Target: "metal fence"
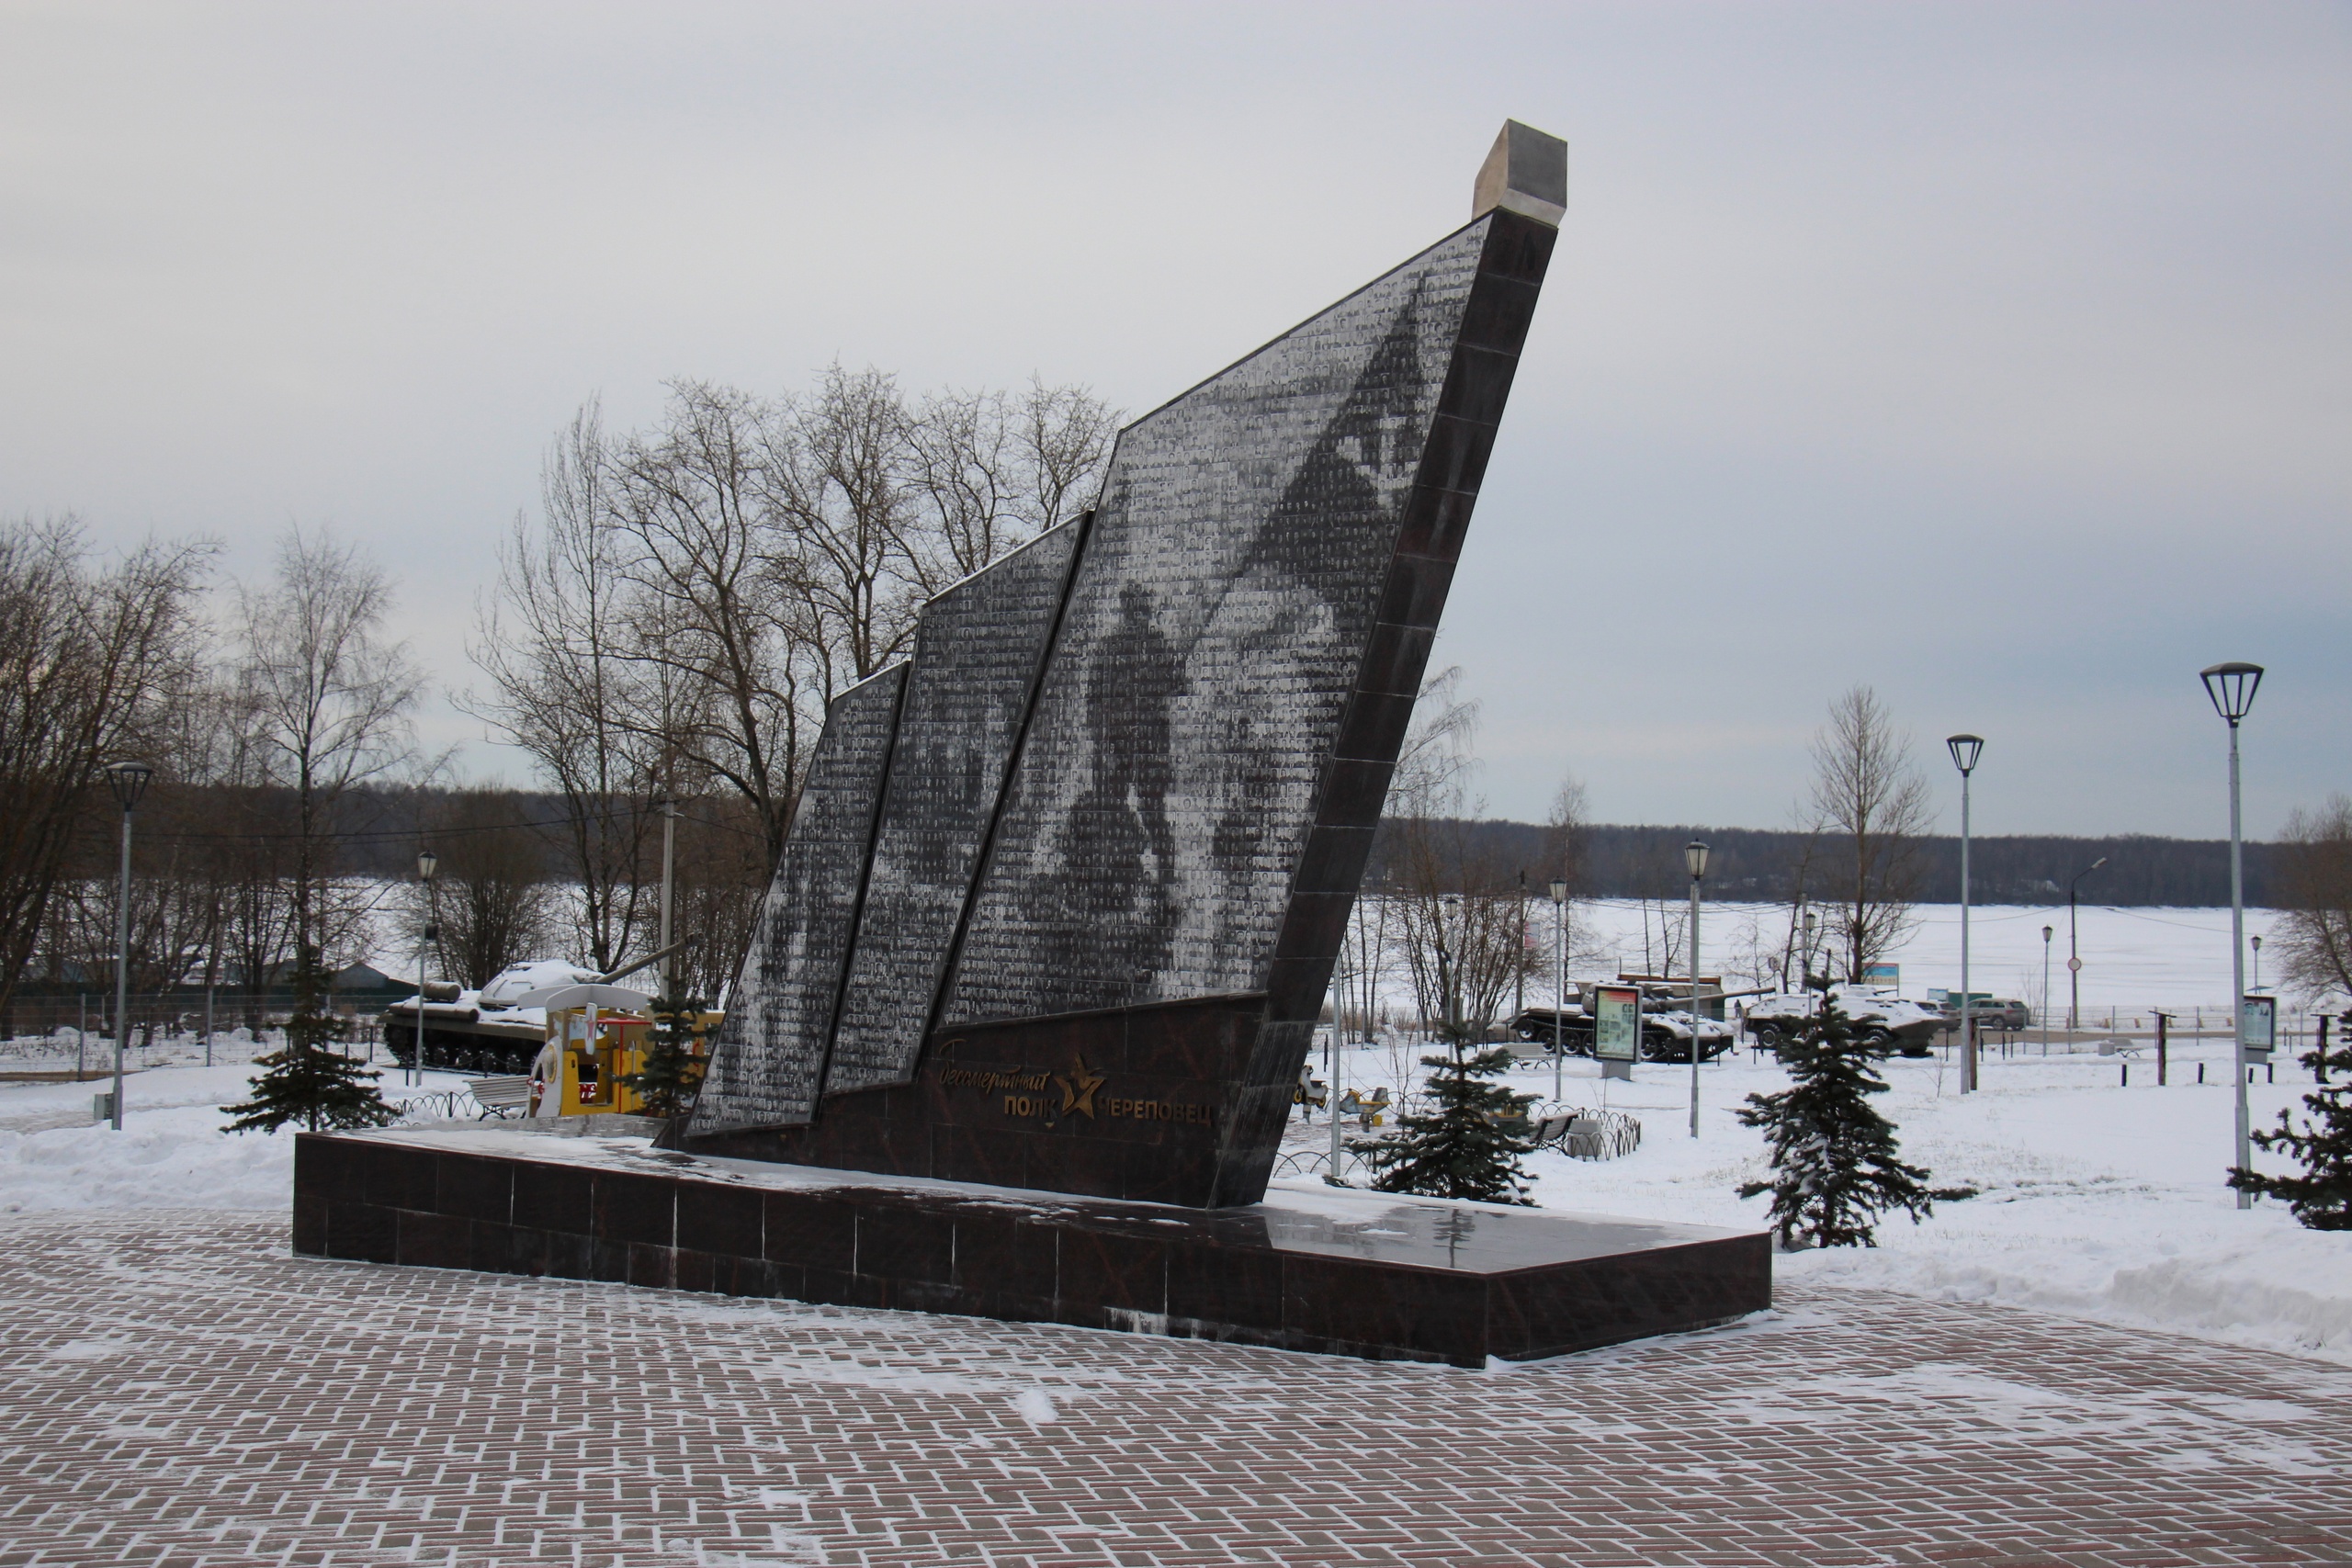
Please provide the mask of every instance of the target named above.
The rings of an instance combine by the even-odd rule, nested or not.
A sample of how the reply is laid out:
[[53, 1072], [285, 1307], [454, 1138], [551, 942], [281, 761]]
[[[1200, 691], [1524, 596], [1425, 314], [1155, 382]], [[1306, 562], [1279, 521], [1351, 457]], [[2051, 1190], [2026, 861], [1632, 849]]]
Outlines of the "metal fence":
[[[219, 1037], [244, 1029], [249, 1036], [282, 1027], [293, 1010], [293, 998], [287, 992], [214, 991], [175, 989], [168, 992], [131, 993], [127, 999], [128, 1043], [133, 1046], [160, 1043], [174, 1036], [201, 1038], [208, 1029]], [[72, 1031], [92, 1039], [113, 1037], [114, 992], [109, 990], [81, 993], [17, 994], [0, 1013], [0, 1042], [67, 1037]], [[328, 1008], [352, 1026], [355, 1042], [380, 1043], [382, 1007], [406, 994], [386, 995], [331, 996]]]

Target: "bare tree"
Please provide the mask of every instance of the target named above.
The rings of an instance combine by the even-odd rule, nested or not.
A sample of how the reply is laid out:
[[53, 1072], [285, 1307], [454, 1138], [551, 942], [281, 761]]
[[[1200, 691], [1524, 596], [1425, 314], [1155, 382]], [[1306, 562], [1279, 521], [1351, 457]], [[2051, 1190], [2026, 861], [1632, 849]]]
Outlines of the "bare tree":
[[1546, 882], [1555, 878], [1566, 882], [1571, 898], [1584, 886], [1585, 830], [1589, 819], [1588, 794], [1585, 785], [1571, 775], [1564, 777], [1556, 791], [1546, 818], [1543, 874]]
[[825, 651], [830, 679], [823, 697], [865, 678], [904, 654], [925, 589], [923, 564], [907, 481], [910, 415], [892, 377], [872, 368], [851, 373], [836, 363], [827, 370], [815, 397], [784, 406], [770, 425], [769, 473], [778, 530], [771, 558], [778, 576], [794, 588], [806, 613], [806, 628]]
[[405, 897], [412, 921], [437, 916], [440, 951], [454, 979], [477, 989], [511, 964], [537, 954], [555, 918], [555, 898], [547, 880], [547, 845], [524, 821], [514, 795], [492, 785], [453, 792], [440, 798], [430, 812], [424, 838], [439, 855], [435, 884], [428, 898], [412, 885]]
[[674, 973], [683, 994], [716, 1003], [733, 976], [750, 941], [772, 870], [760, 821], [747, 801], [726, 794], [707, 792], [683, 801], [676, 834], [673, 927], [690, 944], [675, 963]]
[[503, 740], [524, 750], [562, 802], [562, 825], [557, 831], [561, 868], [576, 886], [578, 946], [598, 970], [615, 968], [630, 950], [650, 908], [643, 873], [657, 822], [647, 805], [659, 791], [661, 763], [673, 749], [642, 716], [642, 605], [628, 575], [632, 542], [615, 518], [611, 455], [597, 404], [591, 400], [560, 435], [542, 462], [541, 519], [536, 528], [519, 516], [501, 553], [499, 578], [490, 604], [480, 612], [469, 654], [492, 683], [486, 697], [469, 693], [459, 705], [485, 721]]
[[194, 681], [203, 636], [194, 607], [210, 552], [205, 546], [149, 544], [106, 570], [94, 566], [81, 525], [70, 516], [54, 522], [0, 524], [0, 1008], [5, 1008], [39, 945], [74, 840], [96, 800], [97, 771], [120, 753], [137, 750]]
[[1082, 387], [1048, 387], [1035, 374], [1018, 403], [1022, 425], [1021, 458], [1026, 474], [1026, 510], [1023, 521], [1034, 535], [1071, 518], [1096, 503], [1118, 428], [1120, 413]]
[[[529, 754], [565, 802], [565, 870], [581, 882], [582, 941], [599, 966], [613, 966], [647, 937], [654, 800], [688, 797], [736, 827], [713, 791], [742, 802], [758, 831], [749, 854], [760, 883], [781, 852], [806, 766], [831, 697], [908, 651], [923, 599], [1091, 502], [1107, 453], [1114, 416], [1083, 389], [1033, 385], [1021, 396], [987, 392], [934, 395], [911, 411], [890, 376], [832, 366], [808, 397], [770, 399], [707, 382], [675, 381], [661, 421], [646, 432], [609, 436], [592, 400], [556, 443], [544, 466], [541, 518], [516, 524], [471, 650], [491, 688], [466, 706]], [[715, 847], [707, 858], [713, 919], [730, 921], [741, 878]], [[710, 960], [730, 974], [737, 953]]]
[[614, 513], [628, 542], [624, 570], [635, 591], [637, 688], [631, 720], [653, 776], [667, 782], [687, 772], [723, 780], [758, 812], [772, 855], [780, 851], [838, 664], [824, 637], [823, 614], [809, 604], [810, 568], [797, 520], [779, 502], [780, 413], [775, 406], [731, 389], [680, 381], [661, 430], [623, 441], [614, 447]]
[[1828, 721], [1814, 739], [1811, 807], [1815, 830], [1831, 838], [1838, 869], [1826, 875], [1826, 930], [1849, 982], [1860, 982], [1868, 966], [1896, 948], [1916, 924], [1915, 907], [1926, 869], [1918, 840], [1932, 825], [1927, 785], [1913, 760], [1908, 735], [1897, 730], [1889, 713], [1869, 685], [1857, 685], [1832, 703]]
[[390, 587], [385, 574], [351, 546], [339, 546], [324, 532], [308, 537], [297, 527], [282, 540], [273, 580], [239, 592], [243, 651], [238, 677], [260, 775], [289, 794], [292, 818], [292, 927], [298, 964], [311, 951], [347, 943], [360, 911], [345, 899], [329, 900], [336, 808], [355, 786], [386, 776], [415, 757], [408, 718], [423, 682], [402, 647], [384, 641], [383, 622]]
[[1809, 944], [1804, 923], [1811, 906], [1817, 856], [1821, 843], [1818, 827], [1806, 830], [1788, 868], [1787, 921], [1781, 950], [1777, 958], [1765, 961], [1780, 986], [1786, 990], [1802, 990], [1809, 987], [1814, 948]]
[[1427, 679], [1419, 696], [1415, 724], [1404, 745], [1387, 801], [1396, 837], [1391, 858], [1393, 900], [1404, 957], [1423, 1020], [1455, 1050], [1484, 1036], [1505, 998], [1536, 961], [1522, 938], [1521, 900], [1514, 874], [1490, 862], [1469, 829], [1485, 804], [1471, 795], [1477, 705], [1458, 696], [1462, 671], [1454, 666]]
[[939, 394], [925, 399], [909, 422], [906, 436], [910, 470], [905, 485], [911, 526], [903, 547], [924, 594], [937, 592], [1045, 531], [1080, 513], [1095, 497], [1115, 430], [1114, 412], [1082, 388], [1049, 388], [1035, 378], [1019, 396], [998, 391]]
[[2311, 998], [2352, 996], [2352, 797], [2337, 793], [2315, 812], [2294, 811], [2281, 835], [2275, 858], [2279, 915], [2272, 939], [2282, 963], [2281, 976], [2290, 987]]

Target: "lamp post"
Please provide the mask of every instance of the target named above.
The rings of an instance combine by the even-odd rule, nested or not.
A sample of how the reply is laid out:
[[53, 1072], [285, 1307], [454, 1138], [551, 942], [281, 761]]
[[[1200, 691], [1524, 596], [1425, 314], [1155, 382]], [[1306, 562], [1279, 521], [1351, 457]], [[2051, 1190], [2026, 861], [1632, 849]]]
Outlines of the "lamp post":
[[1565, 879], [1554, 878], [1549, 885], [1550, 897], [1555, 905], [1555, 1104], [1563, 1097], [1564, 1019], [1565, 1008], [1565, 959], [1566, 900], [1568, 888]]
[[1690, 1134], [1695, 1140], [1700, 1134], [1700, 1069], [1702, 1055], [1700, 1042], [1700, 942], [1702, 882], [1709, 855], [1709, 845], [1695, 840], [1686, 846], [1685, 856], [1690, 876], [1690, 922], [1689, 943], [1690, 972], [1690, 1045], [1691, 1066], [1690, 1106]]
[[2108, 857], [2103, 856], [2075, 874], [2069, 884], [2070, 988], [2069, 1026], [2070, 1036], [2079, 1026], [2079, 975], [2083, 966], [2077, 950], [2077, 891], [2080, 881], [2104, 865]]
[[2259, 976], [2259, 957], [2263, 938], [2259, 935], [2254, 935], [2248, 939], [2252, 953], [2252, 978], [2248, 990], [2258, 992], [2263, 988]]
[[1973, 1025], [1973, 1001], [1970, 975], [1970, 922], [1971, 777], [1984, 744], [1983, 737], [1963, 733], [1948, 737], [1947, 746], [1962, 779], [1962, 805], [1961, 874], [1962, 1049], [1961, 1092], [1972, 1092], [1978, 1088], [1978, 1066]]
[[110, 1127], [119, 1132], [124, 1126], [124, 1053], [128, 1026], [127, 1013], [132, 818], [136, 805], [153, 777], [153, 769], [141, 761], [125, 761], [109, 765], [106, 770], [111, 790], [122, 809], [118, 921], [116, 997]]
[[1800, 994], [1811, 988], [1812, 976], [1811, 966], [1817, 922], [1816, 912], [1807, 908], [1803, 916], [1804, 944], [1801, 955]]
[[2046, 923], [2042, 930], [2045, 946], [2044, 980], [2041, 999], [2042, 1055], [2048, 1055], [2048, 1015], [2050, 1009], [2049, 985], [2050, 981], [2051, 945], [2055, 928]]
[[[2260, 666], [2240, 660], [2213, 665], [2199, 673], [2211, 703], [2229, 727], [2229, 775], [2231, 832], [2233, 998], [2235, 1116], [2234, 1168], [2250, 1168], [2245, 1032], [2239, 726], [2250, 708], [2265, 670]], [[2252, 1207], [2253, 1194], [2240, 1190], [2236, 1204], [2241, 1210]]]
[[427, 916], [420, 932], [418, 961], [418, 992], [416, 1001], [416, 1044], [410, 1080], [418, 1087], [422, 1086], [425, 1043], [425, 987], [428, 947], [437, 940], [437, 901], [435, 897], [435, 879], [437, 869], [437, 855], [427, 847], [418, 852], [417, 863], [420, 880], [427, 894]]

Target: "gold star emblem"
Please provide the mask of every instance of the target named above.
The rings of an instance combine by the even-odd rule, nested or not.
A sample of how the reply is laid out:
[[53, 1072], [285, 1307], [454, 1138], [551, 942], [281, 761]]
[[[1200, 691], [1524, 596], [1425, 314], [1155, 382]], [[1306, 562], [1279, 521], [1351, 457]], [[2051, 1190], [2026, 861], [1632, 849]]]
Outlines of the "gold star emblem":
[[1062, 1092], [1060, 1113], [1067, 1114], [1074, 1110], [1091, 1118], [1094, 1118], [1093, 1095], [1105, 1080], [1102, 1077], [1091, 1073], [1080, 1055], [1074, 1055], [1072, 1067], [1068, 1076], [1057, 1075], [1054, 1080]]

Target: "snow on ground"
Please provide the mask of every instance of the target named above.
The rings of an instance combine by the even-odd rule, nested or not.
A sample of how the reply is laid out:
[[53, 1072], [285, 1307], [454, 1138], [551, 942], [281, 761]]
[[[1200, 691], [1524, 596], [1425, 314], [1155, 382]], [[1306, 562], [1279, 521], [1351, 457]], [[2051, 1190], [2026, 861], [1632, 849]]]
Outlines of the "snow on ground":
[[[1942, 1299], [1996, 1300], [2127, 1325], [2171, 1329], [2352, 1363], [2352, 1233], [2306, 1231], [2275, 1202], [2240, 1212], [2222, 1175], [2233, 1156], [2233, 1116], [2224, 1043], [2174, 1054], [2169, 1086], [2157, 1089], [2152, 1061], [2132, 1061], [2131, 1087], [2120, 1087], [2121, 1063], [2091, 1055], [1990, 1059], [1983, 1092], [1961, 1098], [1954, 1072], [1935, 1059], [1890, 1061], [1882, 1109], [1899, 1126], [1905, 1157], [1931, 1170], [1934, 1187], [1978, 1187], [1975, 1198], [1941, 1203], [1917, 1226], [1900, 1214], [1880, 1225], [1878, 1248], [1802, 1253], [1775, 1260], [1782, 1277], [1891, 1289]], [[1546, 1150], [1529, 1159], [1539, 1202], [1548, 1207], [1761, 1229], [1770, 1199], [1738, 1199], [1737, 1186], [1766, 1176], [1761, 1135], [1733, 1116], [1746, 1094], [1778, 1089], [1785, 1080], [1777, 1066], [1742, 1052], [1701, 1071], [1701, 1136], [1689, 1136], [1690, 1066], [1642, 1065], [1633, 1084], [1609, 1083], [1607, 1103], [1643, 1121], [1642, 1148], [1618, 1162], [1583, 1162]], [[2312, 1089], [2304, 1069], [2281, 1063], [2275, 1082], [2250, 1089], [2254, 1125], [2264, 1127]], [[1602, 1101], [1593, 1063], [1569, 1062], [1565, 1099], [1589, 1106]], [[1515, 1088], [1550, 1099], [1553, 1075], [1548, 1066], [1518, 1071]], [[2256, 1153], [2257, 1168], [2289, 1170], [2289, 1161]], [[2194, 1083], [2200, 1055], [2211, 1082]]]
[[[220, 1108], [245, 1099], [254, 1067], [241, 1065], [164, 1067], [126, 1076], [124, 1131], [90, 1121], [93, 1096], [109, 1089], [107, 1079], [46, 1084], [0, 1083], [0, 1213], [67, 1209], [169, 1208], [286, 1210], [290, 1206], [293, 1139], [290, 1133], [225, 1134], [220, 1130], [230, 1119]], [[389, 1074], [379, 1084], [390, 1098], [463, 1089], [463, 1078], [428, 1072], [423, 1089], [401, 1089]]]
[[[1977, 1186], [1981, 1196], [1940, 1204], [1921, 1225], [1897, 1216], [1882, 1224], [1878, 1249], [1791, 1255], [1775, 1261], [1781, 1277], [1887, 1289], [1936, 1298], [2005, 1302], [2125, 1325], [2170, 1329], [2352, 1364], [2352, 1233], [2306, 1232], [2275, 1203], [2240, 1213], [2221, 1178], [2232, 1151], [2232, 1102], [2222, 1042], [2175, 1052], [2171, 1085], [2155, 1088], [2152, 1061], [2132, 1059], [2128, 1089], [2119, 1061], [2092, 1055], [1991, 1058], [1984, 1092], [1962, 1100], [1951, 1069], [1938, 1059], [1890, 1061], [1883, 1109], [1900, 1126], [1905, 1157], [1930, 1168], [1935, 1186]], [[125, 1133], [88, 1123], [91, 1097], [104, 1083], [0, 1084], [0, 1213], [57, 1209], [157, 1208], [285, 1210], [290, 1198], [292, 1137], [221, 1134], [222, 1107], [244, 1096], [251, 1066], [241, 1065], [155, 1067], [129, 1077]], [[1782, 1083], [1778, 1066], [1744, 1052], [1702, 1069], [1702, 1136], [1688, 1136], [1689, 1066], [1642, 1065], [1634, 1082], [1607, 1084], [1606, 1104], [1642, 1119], [1644, 1145], [1625, 1159], [1593, 1164], [1543, 1151], [1528, 1160], [1540, 1202], [1550, 1208], [1760, 1229], [1768, 1201], [1738, 1199], [1736, 1188], [1764, 1174], [1760, 1136], [1732, 1115], [1743, 1097]], [[2266, 1125], [2310, 1088], [2304, 1069], [2282, 1060], [2276, 1082], [2251, 1090], [2256, 1125]], [[1564, 1099], [1586, 1106], [1604, 1102], [1593, 1063], [1571, 1060], [1565, 1067]], [[1349, 1050], [1340, 1081], [1358, 1085], [1385, 1077], [1387, 1051]], [[1533, 1065], [1515, 1073], [1515, 1088], [1551, 1099], [1551, 1068]], [[388, 1073], [381, 1084], [393, 1096], [461, 1089], [456, 1075], [429, 1074], [423, 1090], [405, 1089]], [[1321, 1148], [1327, 1123], [1294, 1129], [1294, 1145]], [[2200, 1058], [2212, 1082], [2195, 1084]]]

